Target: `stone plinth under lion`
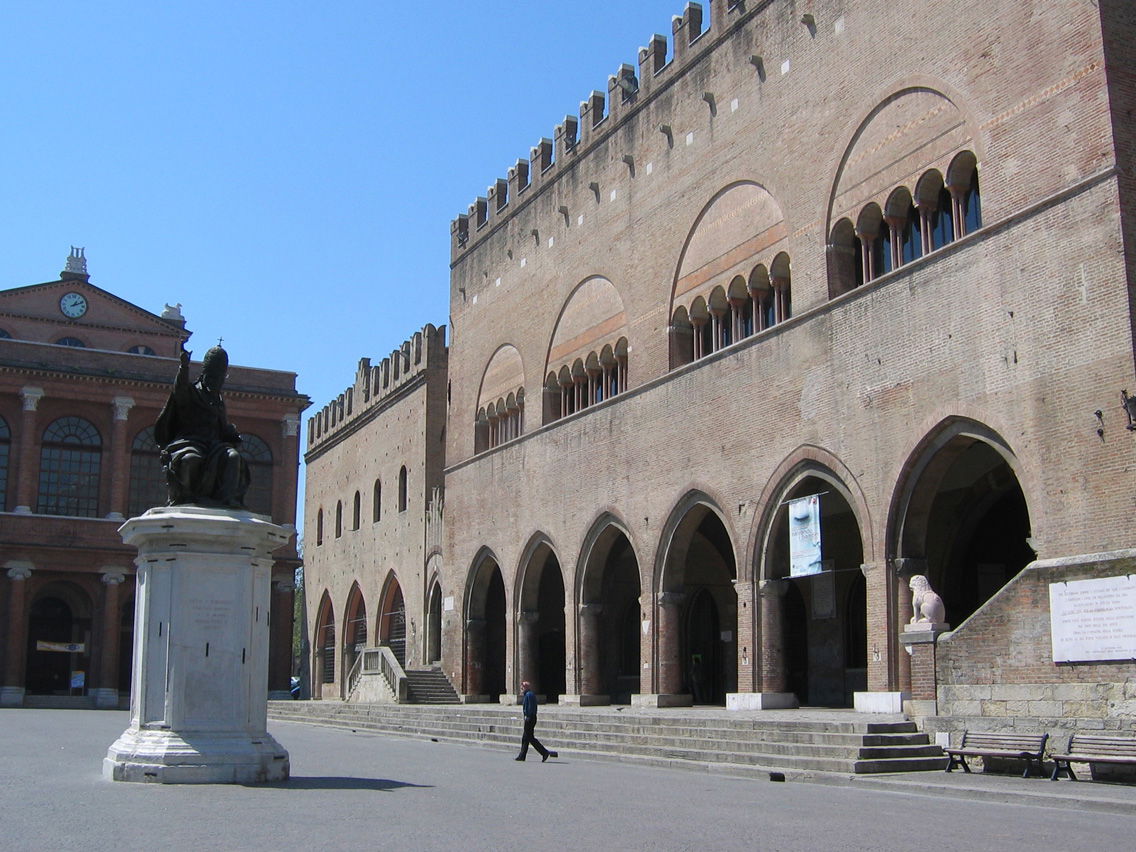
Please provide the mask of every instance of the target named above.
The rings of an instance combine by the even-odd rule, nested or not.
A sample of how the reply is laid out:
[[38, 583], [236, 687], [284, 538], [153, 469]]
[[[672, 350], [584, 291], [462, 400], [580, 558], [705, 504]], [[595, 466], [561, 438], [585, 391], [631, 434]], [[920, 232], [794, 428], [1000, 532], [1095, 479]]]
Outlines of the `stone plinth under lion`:
[[103, 776], [116, 780], [168, 783], [251, 783], [286, 780], [289, 775], [289, 754], [267, 732], [267, 699], [271, 552], [288, 541], [289, 532], [248, 511], [184, 506], [155, 508], [121, 526], [122, 539], [138, 549], [134, 652], [130, 726], [109, 749], [103, 764]]

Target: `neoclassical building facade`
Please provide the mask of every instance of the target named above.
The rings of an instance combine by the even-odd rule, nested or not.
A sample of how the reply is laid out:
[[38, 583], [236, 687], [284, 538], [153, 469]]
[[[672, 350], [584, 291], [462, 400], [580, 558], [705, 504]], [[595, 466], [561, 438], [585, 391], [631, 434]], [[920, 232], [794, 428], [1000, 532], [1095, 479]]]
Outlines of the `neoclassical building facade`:
[[[123, 543], [117, 531], [123, 521], [167, 500], [153, 428], [177, 372], [179, 352], [191, 335], [177, 305], [155, 315], [90, 283], [81, 249], [74, 252], [59, 280], [0, 291], [0, 567], [5, 572], [0, 581], [0, 704], [7, 706], [78, 706], [117, 707], [129, 701], [134, 620], [135, 550]], [[254, 481], [246, 500], [250, 509], [285, 525], [295, 525], [300, 415], [310, 401], [296, 392], [294, 373], [232, 366], [226, 388], [227, 410], [244, 437], [242, 449]], [[291, 671], [293, 576], [299, 563], [294, 542], [274, 555], [270, 690], [287, 696]]]
[[[1121, 391], [1133, 386], [1133, 52], [1136, 22], [1127, 4], [825, 0], [811, 3], [715, 1], [688, 6], [613, 76], [451, 223], [450, 336], [443, 445], [441, 547], [337, 561], [336, 587], [308, 574], [309, 621], [326, 632], [354, 587], [380, 589], [393, 568], [414, 578], [416, 603], [404, 615], [441, 633], [415, 647], [417, 662], [437, 662], [466, 700], [509, 700], [523, 678], [559, 702], [758, 707], [813, 705], [909, 710], [928, 716], [1118, 717], [1130, 704], [1131, 660], [1061, 665], [1051, 655], [1047, 584], [1125, 576], [1134, 567], [1127, 474], [1136, 458]], [[790, 567], [790, 502], [813, 495], [820, 506], [820, 572], [797, 577]], [[308, 486], [307, 541], [315, 541], [314, 521], [368, 488], [347, 463]], [[925, 575], [946, 604], [947, 620], [925, 646], [908, 638], [913, 574]], [[330, 661], [357, 645], [337, 621], [321, 646]], [[342, 407], [332, 403], [309, 426], [309, 457]], [[423, 404], [410, 402], [402, 422], [425, 417]], [[1021, 687], [1049, 703], [1026, 707]]]

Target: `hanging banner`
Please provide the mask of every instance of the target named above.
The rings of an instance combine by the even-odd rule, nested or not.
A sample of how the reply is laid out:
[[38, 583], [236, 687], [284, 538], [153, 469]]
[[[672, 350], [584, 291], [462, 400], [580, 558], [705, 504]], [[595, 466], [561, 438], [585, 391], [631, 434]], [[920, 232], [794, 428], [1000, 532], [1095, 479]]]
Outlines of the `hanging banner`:
[[85, 643], [68, 643], [38, 640], [36, 641], [36, 651], [46, 651], [72, 653], [85, 653]]
[[819, 493], [790, 501], [788, 505], [790, 564], [790, 577], [798, 577], [821, 573], [822, 565]]

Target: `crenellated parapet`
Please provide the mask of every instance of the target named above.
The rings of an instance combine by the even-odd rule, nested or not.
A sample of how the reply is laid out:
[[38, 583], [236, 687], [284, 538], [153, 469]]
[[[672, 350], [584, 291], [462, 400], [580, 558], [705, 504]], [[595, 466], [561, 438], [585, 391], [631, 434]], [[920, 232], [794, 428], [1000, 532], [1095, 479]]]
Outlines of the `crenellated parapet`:
[[774, 0], [708, 0], [707, 4], [688, 2], [682, 14], [672, 18], [671, 37], [655, 33], [638, 52], [637, 65], [624, 63], [608, 78], [606, 91], [594, 90], [582, 101], [576, 114], [568, 115], [554, 129], [552, 138], [543, 137], [531, 148], [528, 159], [518, 159], [503, 178], [499, 178], [461, 214], [451, 222], [451, 261], [456, 262], [500, 223], [545, 187], [555, 182], [583, 153], [608, 136], [626, 119], [703, 54], [709, 51], [716, 38], [743, 18], [759, 13], [771, 4]]
[[360, 358], [353, 384], [308, 419], [308, 451], [332, 439], [358, 420], [394, 398], [404, 388], [422, 378], [430, 370], [445, 370], [447, 353], [445, 326], [437, 327], [429, 323], [376, 365], [370, 358]]

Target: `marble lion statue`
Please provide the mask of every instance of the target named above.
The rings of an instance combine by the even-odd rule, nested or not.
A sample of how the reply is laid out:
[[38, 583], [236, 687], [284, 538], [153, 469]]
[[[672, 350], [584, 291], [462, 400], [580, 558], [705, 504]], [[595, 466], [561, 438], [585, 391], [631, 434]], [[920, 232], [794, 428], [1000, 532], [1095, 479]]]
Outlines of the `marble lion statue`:
[[912, 602], [913, 614], [911, 624], [926, 623], [945, 623], [945, 608], [941, 597], [932, 589], [925, 575], [912, 575], [909, 581], [909, 587], [912, 592]]

